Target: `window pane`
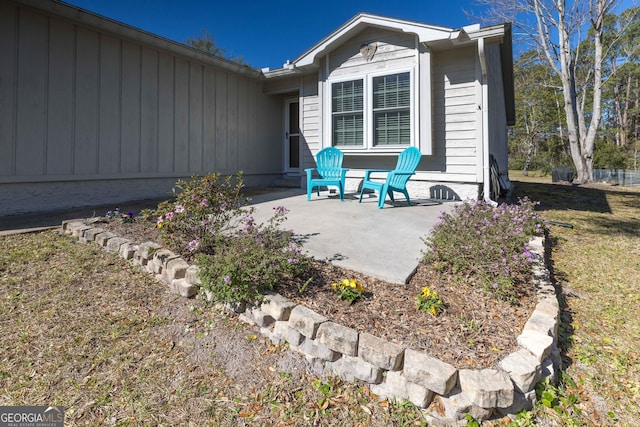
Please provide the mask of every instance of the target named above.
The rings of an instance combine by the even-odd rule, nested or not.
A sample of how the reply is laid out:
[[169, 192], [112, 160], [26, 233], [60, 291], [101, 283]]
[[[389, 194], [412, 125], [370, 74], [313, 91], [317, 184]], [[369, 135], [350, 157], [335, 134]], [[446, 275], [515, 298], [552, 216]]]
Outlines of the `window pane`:
[[410, 125], [410, 113], [409, 108], [397, 111], [389, 112], [378, 112], [374, 113], [374, 139], [375, 145], [409, 145], [411, 136]]
[[363, 117], [362, 113], [357, 113], [355, 114], [342, 114], [333, 116], [333, 146], [363, 146]]
[[334, 83], [332, 86], [332, 112], [338, 112], [361, 111], [363, 108], [363, 80], [355, 80], [346, 82]]
[[364, 129], [363, 124], [363, 104], [364, 100], [363, 91], [363, 80], [356, 80], [352, 81], [342, 82], [332, 84], [332, 128], [333, 140], [332, 142], [334, 146], [362, 146]]
[[373, 78], [373, 100], [374, 122], [374, 145], [409, 145], [411, 136], [410, 90], [410, 73], [402, 73], [391, 75], [377, 77]]
[[386, 108], [408, 107], [410, 104], [410, 73], [402, 73], [393, 75], [383, 76], [373, 78], [373, 109]]

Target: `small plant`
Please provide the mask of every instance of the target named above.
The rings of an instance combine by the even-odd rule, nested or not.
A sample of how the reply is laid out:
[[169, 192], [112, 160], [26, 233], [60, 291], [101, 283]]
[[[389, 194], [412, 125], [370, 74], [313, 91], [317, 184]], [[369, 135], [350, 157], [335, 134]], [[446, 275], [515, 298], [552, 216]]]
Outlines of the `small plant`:
[[233, 177], [229, 176], [223, 177], [217, 173], [200, 177], [194, 176], [188, 181], [179, 180], [174, 191], [175, 199], [161, 202], [155, 210], [142, 211], [147, 220], [155, 222], [156, 227], [160, 229], [160, 239], [162, 244], [188, 258], [193, 256], [194, 251], [205, 253], [213, 253], [215, 247], [220, 245], [224, 235], [229, 233], [235, 229], [245, 213], [243, 209], [248, 203], [247, 199], [242, 196], [241, 191], [243, 187], [242, 172]]
[[116, 207], [113, 211], [109, 211], [105, 214], [105, 218], [110, 219], [114, 219], [119, 217], [120, 216], [120, 212], [119, 207]]
[[577, 385], [571, 377], [564, 372], [561, 372], [561, 383], [557, 386], [553, 385], [548, 377], [536, 385], [536, 392], [538, 403], [538, 408], [545, 408], [553, 412], [547, 412], [559, 418], [561, 425], [574, 426], [581, 425], [578, 418], [582, 414], [579, 405], [579, 393]]
[[119, 219], [123, 223], [133, 223], [135, 220], [134, 214], [130, 211], [126, 213], [121, 213], [118, 207], [116, 207], [113, 211], [109, 211], [105, 214], [105, 218], [110, 219]]
[[121, 222], [126, 223], [133, 223], [135, 220], [133, 213], [130, 211], [129, 212], [121, 214]]
[[339, 299], [344, 300], [352, 304], [362, 296], [366, 290], [365, 289], [362, 284], [358, 282], [354, 279], [345, 279], [339, 283], [334, 283], [330, 286], [339, 293]]
[[254, 208], [247, 206], [248, 200], [242, 196], [242, 171], [234, 177], [222, 177], [216, 173], [200, 177], [194, 176], [188, 181], [177, 181], [174, 200], [162, 202], [156, 210], [144, 211], [143, 215], [160, 229], [160, 238], [163, 245], [189, 260], [199, 267], [199, 275], [204, 293], [213, 301], [225, 303], [240, 302], [254, 302], [261, 299], [264, 291], [270, 290], [280, 282], [303, 274], [308, 269], [308, 259], [302, 255], [299, 243], [293, 239], [293, 232], [281, 230], [288, 210], [283, 207], [275, 207], [273, 215], [266, 224], [257, 224], [253, 216]]
[[222, 236], [217, 241], [213, 253], [202, 253], [199, 248], [194, 261], [200, 270], [199, 276], [203, 287], [216, 302], [252, 302], [262, 299], [263, 292], [269, 290], [282, 281], [301, 275], [308, 270], [309, 259], [302, 255], [300, 245], [294, 241], [292, 231], [281, 231], [281, 225], [286, 219], [287, 210], [283, 207], [276, 207], [273, 215], [266, 224], [257, 224], [250, 210], [246, 211], [237, 229]]
[[457, 206], [451, 213], [444, 212], [428, 237], [423, 239], [429, 248], [423, 253], [423, 260], [433, 265], [437, 270], [468, 274], [488, 292], [500, 299], [516, 302], [516, 286], [528, 283], [534, 256], [530, 250], [528, 243], [532, 236], [542, 234], [545, 227], [543, 220], [535, 211], [536, 204], [525, 197], [519, 201], [518, 205], [502, 205], [495, 207], [484, 201], [467, 202]]
[[420, 311], [424, 312], [428, 312], [435, 317], [436, 317], [441, 313], [444, 308], [444, 303], [439, 295], [436, 291], [432, 291], [427, 287], [423, 287], [421, 293], [417, 297], [416, 308]]

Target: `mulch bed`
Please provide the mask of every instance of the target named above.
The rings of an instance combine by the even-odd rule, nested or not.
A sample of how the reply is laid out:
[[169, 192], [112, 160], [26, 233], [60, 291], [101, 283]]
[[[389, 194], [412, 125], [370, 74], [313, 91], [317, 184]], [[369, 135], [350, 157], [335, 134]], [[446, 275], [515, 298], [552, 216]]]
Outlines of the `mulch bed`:
[[[459, 369], [479, 369], [491, 367], [517, 348], [516, 339], [535, 307], [537, 299], [533, 284], [522, 291], [517, 306], [497, 300], [483, 291], [470, 286], [471, 280], [461, 275], [451, 275], [434, 272], [428, 265], [421, 264], [408, 284], [404, 285], [390, 283], [355, 272], [343, 269], [326, 262], [314, 261], [311, 273], [312, 281], [302, 288], [309, 277], [302, 277], [289, 283], [282, 284], [275, 289], [281, 295], [318, 313], [337, 323], [413, 349], [423, 351]], [[137, 242], [158, 241], [158, 230], [138, 219], [135, 223], [123, 223], [113, 219], [95, 224]], [[416, 298], [424, 286], [439, 293], [445, 304], [445, 310], [437, 317], [415, 309]], [[330, 284], [340, 282], [345, 279], [355, 279], [363, 284], [367, 292], [362, 298], [351, 305], [339, 299]]]

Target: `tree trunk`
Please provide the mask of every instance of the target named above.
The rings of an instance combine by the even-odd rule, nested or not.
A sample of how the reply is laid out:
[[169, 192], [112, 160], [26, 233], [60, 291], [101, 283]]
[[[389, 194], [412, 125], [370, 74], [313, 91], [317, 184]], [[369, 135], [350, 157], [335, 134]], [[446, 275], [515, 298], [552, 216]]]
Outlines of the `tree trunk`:
[[530, 167], [533, 151], [534, 143], [533, 138], [529, 138], [529, 140], [526, 154], [526, 158], [525, 163], [523, 169], [523, 176], [528, 176], [528, 172]]
[[[534, 19], [516, 23], [526, 34], [530, 35], [538, 48], [562, 83], [566, 125], [566, 134], [569, 140], [570, 153], [577, 173], [577, 183], [584, 183], [593, 180], [593, 158], [598, 128], [602, 119], [603, 47], [604, 18], [617, 5], [617, 0], [573, 0], [567, 11], [567, 0], [480, 0], [480, 2], [489, 5], [494, 16], [502, 16], [504, 21], [511, 21], [520, 13], [529, 13]], [[576, 78], [576, 64], [585, 64], [579, 56], [580, 52], [579, 44], [582, 39], [582, 26], [590, 22], [593, 32], [588, 35], [594, 38], [593, 68], [588, 70], [588, 76], [581, 98], [584, 104], [580, 103]], [[593, 96], [587, 103], [586, 95]], [[587, 111], [591, 106], [594, 111]]]
[[579, 123], [580, 121], [580, 107], [578, 103], [574, 69], [575, 64], [573, 63], [571, 55], [571, 42], [565, 18], [565, 5], [564, 0], [557, 0], [557, 6], [559, 17], [558, 33], [560, 56], [560, 72], [558, 73], [562, 83], [568, 136], [571, 156], [576, 170], [578, 183], [583, 183], [588, 181], [588, 168], [585, 160], [582, 154], [582, 147]]

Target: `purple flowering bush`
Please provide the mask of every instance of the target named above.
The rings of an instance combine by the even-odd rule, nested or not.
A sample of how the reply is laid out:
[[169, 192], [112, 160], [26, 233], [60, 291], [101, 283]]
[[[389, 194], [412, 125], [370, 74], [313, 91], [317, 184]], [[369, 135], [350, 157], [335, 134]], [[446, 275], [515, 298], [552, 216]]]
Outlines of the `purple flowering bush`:
[[301, 274], [306, 271], [309, 261], [302, 255], [300, 246], [293, 238], [293, 232], [281, 230], [288, 211], [283, 207], [274, 208], [274, 214], [266, 224], [257, 224], [253, 216], [254, 208], [248, 206], [248, 200], [242, 196], [242, 172], [234, 178], [228, 176], [223, 178], [217, 173], [199, 177], [192, 177], [190, 181], [178, 181], [175, 200], [161, 202], [156, 210], [144, 212], [146, 218], [155, 222], [160, 231], [161, 244], [193, 261], [199, 268], [202, 287], [215, 302], [238, 302], [259, 300], [265, 290], [270, 290], [281, 280]]
[[443, 213], [429, 236], [423, 239], [428, 248], [423, 254], [423, 260], [433, 265], [436, 270], [466, 274], [486, 290], [502, 300], [516, 302], [517, 287], [525, 285], [530, 278], [531, 266], [534, 256], [530, 251], [528, 244], [532, 237], [543, 233], [545, 226], [544, 222], [535, 210], [536, 203], [524, 197], [517, 205], [503, 204], [495, 207], [483, 201], [466, 202], [457, 206], [451, 213]]
[[204, 288], [212, 299], [219, 302], [234, 302], [241, 301], [252, 302], [261, 299], [264, 291], [273, 289], [278, 283], [305, 273], [309, 267], [310, 260], [302, 254], [300, 244], [294, 240], [292, 231], [282, 231], [282, 225], [286, 219], [287, 208], [275, 207], [273, 215], [266, 224], [257, 224], [250, 210], [246, 211], [237, 230], [225, 240], [225, 244], [218, 246], [212, 254], [197, 253], [195, 261], [200, 270], [200, 278]]
[[188, 181], [179, 180], [174, 189], [174, 199], [165, 201], [159, 204], [156, 210], [144, 211], [143, 215], [149, 220], [155, 222], [155, 226], [160, 230], [160, 240], [163, 245], [179, 253], [186, 258], [192, 258], [195, 250], [205, 253], [212, 253], [219, 242], [220, 236], [233, 230], [244, 213], [242, 208], [248, 205], [248, 200], [241, 195], [243, 184], [241, 172], [234, 177], [228, 176], [223, 178], [217, 173], [200, 177], [194, 176]]

